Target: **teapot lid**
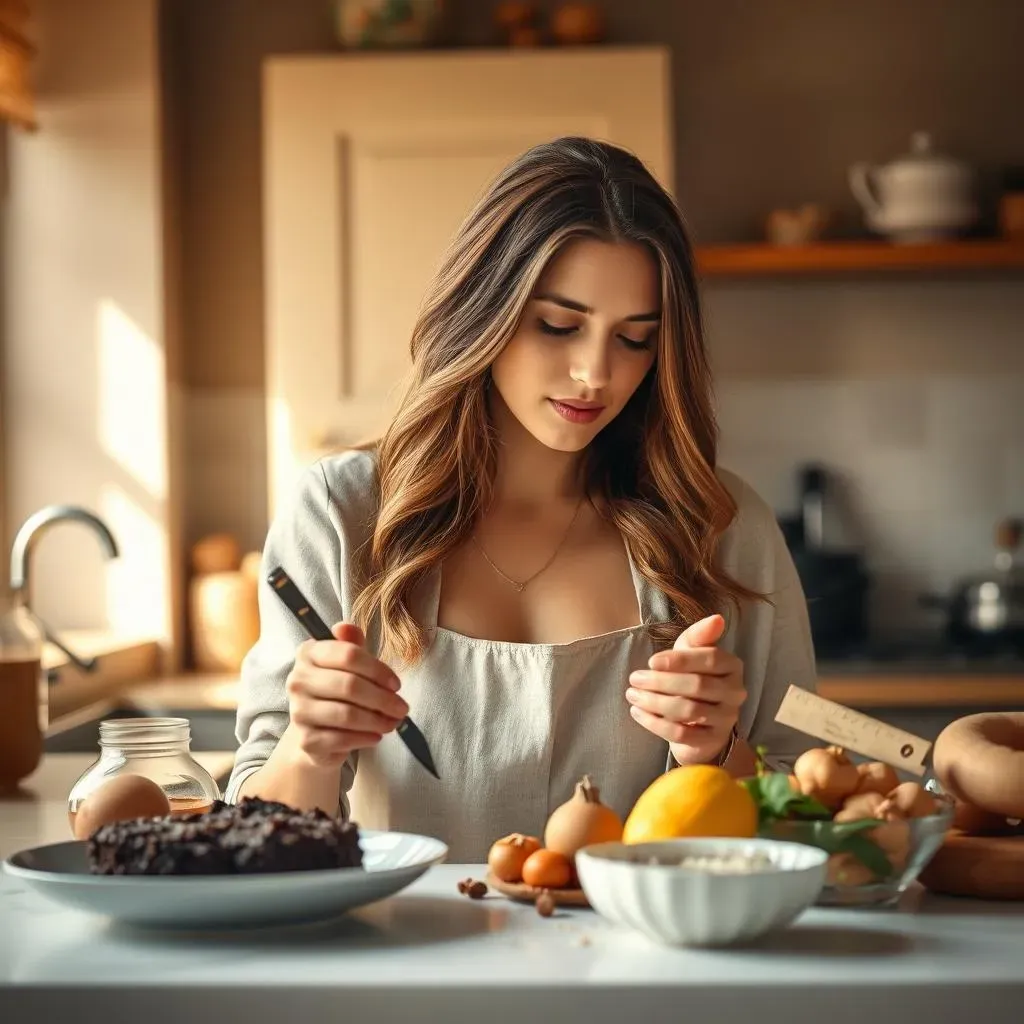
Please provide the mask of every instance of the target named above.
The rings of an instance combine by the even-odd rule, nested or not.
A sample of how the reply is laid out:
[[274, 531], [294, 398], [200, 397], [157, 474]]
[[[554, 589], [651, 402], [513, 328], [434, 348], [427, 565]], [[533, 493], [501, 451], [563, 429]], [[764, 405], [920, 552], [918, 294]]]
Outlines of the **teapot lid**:
[[920, 159], [931, 160], [942, 155], [936, 151], [931, 133], [927, 131], [919, 130], [912, 133], [910, 140], [910, 159]]
[[912, 133], [910, 140], [910, 151], [906, 155], [899, 157], [893, 162], [897, 165], [918, 165], [925, 164], [934, 166], [940, 164], [960, 165], [961, 162], [935, 148], [933, 137], [929, 131], [919, 130]]

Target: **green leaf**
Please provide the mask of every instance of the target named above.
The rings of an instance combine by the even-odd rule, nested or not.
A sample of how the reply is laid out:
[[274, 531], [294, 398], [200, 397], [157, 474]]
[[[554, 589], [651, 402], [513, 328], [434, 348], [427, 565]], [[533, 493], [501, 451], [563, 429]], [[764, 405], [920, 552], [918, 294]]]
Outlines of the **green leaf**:
[[809, 796], [802, 796], [791, 805], [791, 811], [799, 816], [806, 818], [831, 818], [831, 811], [824, 805], [814, 798]]
[[756, 805], [760, 808], [761, 800], [761, 777], [757, 775], [741, 779], [740, 783], [748, 792]]
[[761, 832], [766, 837], [798, 842], [817, 847], [830, 854], [850, 853], [881, 878], [888, 878], [894, 869], [885, 853], [866, 833], [885, 822], [877, 819], [860, 819], [852, 822], [836, 823], [830, 820], [791, 820], [775, 822]]
[[853, 822], [836, 823], [830, 820], [821, 820], [793, 823], [802, 832], [813, 838], [814, 842], [831, 853], [842, 852], [845, 844], [850, 838], [875, 827], [882, 823], [878, 820], [872, 819], [863, 819]]
[[759, 824], [763, 825], [774, 820], [787, 819], [795, 816], [803, 818], [830, 818], [829, 810], [815, 799], [805, 796], [792, 788], [786, 773], [766, 773], [742, 781], [757, 806]]
[[884, 851], [866, 835], [856, 834], [847, 837], [843, 843], [843, 850], [852, 854], [881, 879], [888, 879], [893, 873], [893, 866]]

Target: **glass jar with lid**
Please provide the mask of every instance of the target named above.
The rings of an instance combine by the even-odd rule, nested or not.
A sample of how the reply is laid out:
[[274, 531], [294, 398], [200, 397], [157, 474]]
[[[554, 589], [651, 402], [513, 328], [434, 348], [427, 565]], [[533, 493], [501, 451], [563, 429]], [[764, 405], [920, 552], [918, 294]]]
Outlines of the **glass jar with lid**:
[[75, 783], [68, 798], [69, 824], [74, 835], [76, 815], [83, 801], [99, 787], [120, 775], [141, 775], [158, 784], [167, 796], [172, 814], [200, 813], [209, 810], [214, 801], [222, 797], [215, 779], [193, 758], [190, 749], [190, 724], [186, 718], [141, 717], [137, 718], [113, 718], [100, 722], [99, 731], [100, 756]]

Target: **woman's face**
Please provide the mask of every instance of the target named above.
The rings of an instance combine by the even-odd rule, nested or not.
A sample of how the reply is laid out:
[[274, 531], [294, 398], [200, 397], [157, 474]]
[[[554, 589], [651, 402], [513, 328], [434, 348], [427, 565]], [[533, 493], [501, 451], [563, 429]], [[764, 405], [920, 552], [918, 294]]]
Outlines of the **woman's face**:
[[[647, 249], [633, 243], [607, 243], [590, 238], [571, 241], [549, 262], [526, 308], [516, 333], [492, 365], [493, 386], [505, 407], [533, 437], [549, 448], [566, 452], [581, 451], [618, 415], [654, 364], [660, 311], [660, 285], [657, 264]], [[502, 409], [495, 409], [500, 424]]]

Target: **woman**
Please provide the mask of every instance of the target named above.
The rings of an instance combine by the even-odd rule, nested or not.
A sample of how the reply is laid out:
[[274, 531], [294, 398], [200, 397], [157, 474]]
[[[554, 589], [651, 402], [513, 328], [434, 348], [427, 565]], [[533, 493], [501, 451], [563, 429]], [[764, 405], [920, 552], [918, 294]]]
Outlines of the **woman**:
[[[753, 771], [752, 745], [764, 744], [779, 767], [810, 744], [773, 720], [787, 685], [814, 686], [813, 651], [802, 590], [771, 511], [743, 481], [716, 466], [716, 429], [691, 246], [671, 198], [632, 154], [588, 139], [564, 138], [529, 150], [498, 177], [461, 227], [424, 304], [412, 338], [412, 382], [392, 423], [373, 447], [326, 458], [307, 470], [290, 509], [279, 514], [268, 533], [263, 567], [283, 566], [334, 631], [335, 641], [310, 642], [265, 583], [260, 592], [261, 636], [243, 664], [237, 755], [227, 799], [253, 795], [350, 815], [363, 826], [437, 835], [450, 845], [450, 861], [482, 861], [492, 841], [514, 830], [535, 834], [584, 772], [599, 782], [603, 799], [624, 815], [655, 776], [676, 764], [718, 763], [737, 776]], [[441, 780], [429, 776], [391, 732], [408, 712], [427, 737]]]

